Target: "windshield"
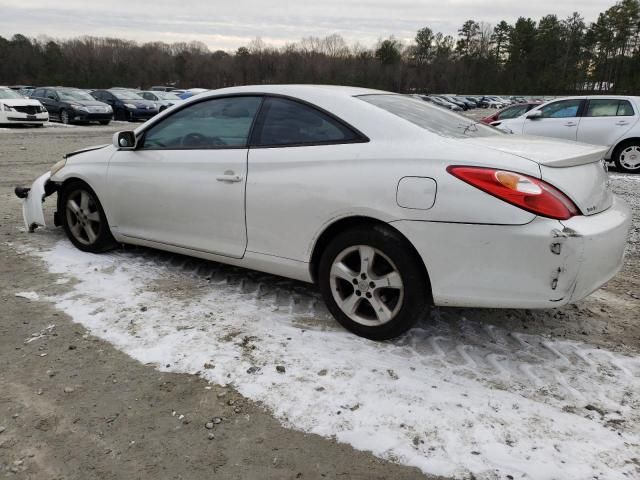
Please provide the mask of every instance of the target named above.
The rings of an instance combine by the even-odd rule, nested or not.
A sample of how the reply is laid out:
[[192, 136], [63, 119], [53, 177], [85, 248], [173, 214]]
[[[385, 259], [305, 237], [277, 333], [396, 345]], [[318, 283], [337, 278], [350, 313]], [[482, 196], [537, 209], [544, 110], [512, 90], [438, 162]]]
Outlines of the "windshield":
[[95, 99], [86, 92], [81, 90], [59, 90], [58, 93], [61, 100], [74, 101], [72, 100], [95, 101]]
[[119, 90], [111, 90], [110, 92], [116, 97], [119, 99], [124, 100], [141, 100], [140, 96], [135, 92], [131, 91]]
[[152, 92], [159, 98], [165, 100], [182, 100], [178, 96], [173, 93], [169, 92], [155, 91], [157, 92]]
[[23, 96], [16, 92], [10, 89], [6, 88], [0, 88], [0, 99], [21, 99], [24, 97]]
[[494, 128], [471, 120], [461, 115], [431, 105], [421, 100], [393, 94], [376, 94], [372, 95], [363, 95], [358, 98], [406, 120], [424, 129], [436, 134], [447, 137], [460, 138], [493, 136], [506, 134]]

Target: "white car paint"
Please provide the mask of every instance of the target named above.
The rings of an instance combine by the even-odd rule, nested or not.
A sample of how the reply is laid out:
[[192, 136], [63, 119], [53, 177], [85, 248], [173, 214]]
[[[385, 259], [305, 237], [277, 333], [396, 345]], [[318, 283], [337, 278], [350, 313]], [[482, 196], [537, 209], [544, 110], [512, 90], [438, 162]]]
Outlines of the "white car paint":
[[0, 86], [0, 125], [11, 124], [27, 124], [31, 125], [38, 124], [43, 124], [49, 120], [48, 112], [38, 100], [26, 98], [9, 88]]
[[[326, 110], [362, 132], [369, 141], [344, 144], [210, 150], [148, 151], [119, 149], [115, 144], [73, 155], [49, 179], [57, 185], [74, 178], [87, 182], [99, 197], [116, 241], [144, 245], [272, 273], [309, 282], [314, 281], [312, 263], [318, 238], [339, 220], [361, 217], [389, 224], [403, 234], [418, 252], [430, 277], [433, 301], [438, 305], [496, 307], [552, 307], [579, 300], [610, 279], [620, 269], [631, 218], [627, 206], [611, 194], [602, 162], [605, 148], [544, 138], [501, 135], [473, 137], [474, 124], [463, 117], [432, 107], [435, 115], [449, 115], [465, 129], [463, 135], [440, 135], [360, 99], [358, 95], [384, 95], [389, 93], [357, 88], [301, 85], [235, 87], [213, 91], [166, 110], [134, 131], [138, 136], [179, 109], [216, 96], [243, 94], [287, 95]], [[538, 178], [557, 186], [579, 207], [583, 214], [564, 221], [537, 216], [464, 183], [446, 171], [451, 164], [503, 169]], [[407, 178], [425, 179], [417, 185], [405, 182]], [[35, 217], [28, 210], [26, 220], [29, 226]]]
[[[621, 96], [600, 95], [596, 96], [578, 96], [555, 99], [535, 107], [528, 112], [516, 118], [503, 120], [497, 128], [516, 134], [535, 135], [573, 140], [596, 145], [602, 145], [608, 147], [605, 158], [610, 161], [617, 145], [626, 140], [640, 137], [640, 97], [632, 96]], [[555, 103], [573, 99], [586, 101], [617, 100], [629, 101], [633, 109], [633, 115], [589, 116], [574, 116], [563, 118], [532, 118], [533, 112], [541, 111]]]

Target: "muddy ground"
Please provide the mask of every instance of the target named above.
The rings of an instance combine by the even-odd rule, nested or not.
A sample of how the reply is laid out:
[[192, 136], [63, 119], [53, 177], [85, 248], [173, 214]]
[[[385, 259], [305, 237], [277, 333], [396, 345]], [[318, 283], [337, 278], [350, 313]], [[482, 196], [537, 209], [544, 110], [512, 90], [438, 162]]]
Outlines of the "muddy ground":
[[[108, 344], [92, 336], [49, 303], [15, 296], [17, 292], [36, 291], [52, 296], [70, 289], [33, 256], [17, 253], [16, 246], [31, 241], [23, 229], [20, 206], [12, 191], [15, 184], [27, 185], [67, 152], [89, 145], [108, 143], [113, 132], [127, 127], [117, 122], [108, 127], [89, 127], [0, 130], [0, 475], [18, 478], [48, 479], [173, 478], [193, 479], [206, 478], [264, 479], [269, 478], [427, 478], [418, 470], [389, 463], [336, 441], [285, 429], [264, 410], [230, 389], [212, 385], [193, 375], [163, 373], [135, 361]], [[443, 309], [451, 317], [473, 316], [512, 331], [580, 341], [625, 353], [640, 353], [640, 254], [638, 250], [640, 202], [640, 181], [629, 181], [614, 173], [614, 188], [633, 206], [635, 221], [624, 269], [602, 289], [580, 303], [548, 311]], [[224, 419], [211, 440], [205, 425], [212, 417]], [[40, 341], [28, 341], [40, 332], [45, 333]]]

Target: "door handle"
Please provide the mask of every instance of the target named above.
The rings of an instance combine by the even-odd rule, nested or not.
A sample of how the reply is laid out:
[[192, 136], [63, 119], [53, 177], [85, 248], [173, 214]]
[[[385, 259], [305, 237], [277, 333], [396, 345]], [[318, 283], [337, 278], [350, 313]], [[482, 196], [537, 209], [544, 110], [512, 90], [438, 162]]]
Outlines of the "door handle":
[[628, 122], [624, 121], [619, 121], [614, 125], [620, 126], [624, 126], [629, 124]]
[[578, 124], [575, 122], [568, 122], [563, 125], [567, 126], [575, 126]]
[[225, 171], [224, 174], [216, 177], [216, 180], [222, 182], [231, 183], [235, 183], [240, 182], [243, 180], [243, 176], [237, 175], [232, 171]]

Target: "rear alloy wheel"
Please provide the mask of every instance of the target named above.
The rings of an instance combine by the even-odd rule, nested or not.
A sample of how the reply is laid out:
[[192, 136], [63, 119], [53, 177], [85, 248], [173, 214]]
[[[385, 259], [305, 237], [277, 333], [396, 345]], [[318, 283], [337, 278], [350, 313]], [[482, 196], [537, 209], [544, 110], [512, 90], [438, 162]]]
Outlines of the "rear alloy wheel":
[[64, 228], [71, 242], [80, 250], [97, 253], [114, 248], [116, 243], [112, 236], [103, 210], [94, 192], [82, 182], [75, 182], [63, 188], [59, 205], [63, 210], [61, 214]]
[[60, 119], [61, 123], [66, 124], [70, 124], [71, 122], [71, 116], [70, 118], [69, 113], [66, 109], [62, 109], [60, 113]]
[[617, 168], [622, 172], [629, 173], [636, 173], [640, 172], [640, 143], [627, 143], [622, 145], [616, 150], [616, 154], [613, 158]]
[[395, 337], [405, 332], [417, 321], [427, 305], [428, 289], [421, 266], [421, 260], [415, 255], [411, 246], [396, 232], [386, 227], [376, 225], [349, 230], [337, 236], [326, 249], [321, 258], [319, 273], [319, 280], [325, 302], [333, 315], [345, 328], [361, 336], [375, 340], [383, 340]]

